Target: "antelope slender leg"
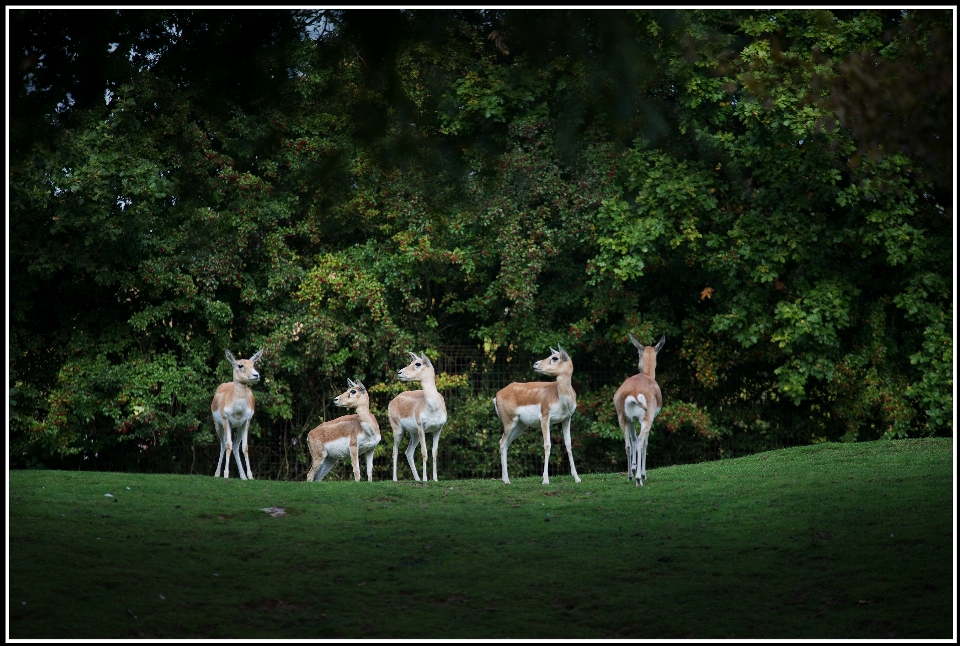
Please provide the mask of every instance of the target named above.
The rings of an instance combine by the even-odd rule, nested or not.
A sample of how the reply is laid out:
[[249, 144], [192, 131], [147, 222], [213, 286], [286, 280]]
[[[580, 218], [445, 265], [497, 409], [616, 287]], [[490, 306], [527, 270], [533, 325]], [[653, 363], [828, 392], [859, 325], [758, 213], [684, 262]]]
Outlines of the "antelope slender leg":
[[355, 481], [359, 482], [361, 478], [359, 462], [359, 455], [358, 448], [357, 444], [353, 443], [350, 446], [350, 452], [351, 462], [353, 470]]
[[[216, 417], [214, 417], [214, 422], [215, 430], [220, 440], [220, 454], [214, 477], [220, 477], [222, 472], [222, 466], [224, 458], [226, 445], [226, 437], [217, 421]], [[227, 455], [227, 459], [229, 460], [229, 455]]]
[[233, 455], [238, 467], [238, 475], [242, 480], [246, 480], [247, 477], [240, 457], [243, 439], [243, 431], [239, 431], [237, 440], [233, 445]]
[[315, 479], [317, 481], [322, 481], [325, 476], [334, 468], [339, 461], [338, 459], [325, 456], [319, 470], [318, 474]]
[[230, 456], [233, 451], [232, 433], [232, 429], [228, 419], [224, 416], [224, 423], [226, 439], [225, 450], [226, 452], [224, 466], [224, 478], [229, 478]]
[[420, 442], [419, 433], [416, 435], [411, 434], [409, 443], [405, 451], [406, 456], [414, 478], [417, 482], [421, 479], [413, 458], [416, 448]]
[[549, 465], [549, 460], [551, 449], [551, 442], [549, 430], [550, 426], [550, 421], [549, 414], [541, 416], [541, 424], [543, 436], [544, 458], [544, 463], [542, 484], [549, 484], [549, 477], [548, 473]]
[[393, 481], [397, 481], [397, 466], [399, 447], [400, 442], [403, 436], [403, 431], [399, 419], [390, 411], [389, 419], [393, 433], [394, 441], [393, 450], [392, 471]]
[[519, 434], [523, 428], [519, 421], [515, 419], [509, 427], [505, 428], [504, 434], [500, 441], [502, 470], [502, 479], [505, 484], [510, 484], [507, 465], [507, 453], [510, 445]]
[[433, 480], [438, 482], [437, 471], [438, 445], [440, 434], [440, 430], [438, 429], [433, 435], [432, 453], [433, 463]]
[[427, 468], [428, 453], [428, 449], [422, 424], [418, 419], [418, 424], [417, 428], [418, 432], [418, 439], [420, 444], [422, 457], [422, 466], [423, 480], [425, 481], [429, 480]]
[[581, 480], [578, 475], [575, 466], [572, 452], [571, 431], [571, 419], [569, 417], [562, 422], [563, 437], [570, 464], [571, 474], [575, 482], [579, 483]]
[[[240, 445], [242, 448], [242, 452], [246, 465], [246, 479], [253, 479], [252, 471], [249, 460], [249, 455], [248, 444], [250, 420], [248, 420], [243, 430]], [[238, 457], [238, 464], [242, 475], [243, 472], [243, 466], [239, 464], [239, 454]]]

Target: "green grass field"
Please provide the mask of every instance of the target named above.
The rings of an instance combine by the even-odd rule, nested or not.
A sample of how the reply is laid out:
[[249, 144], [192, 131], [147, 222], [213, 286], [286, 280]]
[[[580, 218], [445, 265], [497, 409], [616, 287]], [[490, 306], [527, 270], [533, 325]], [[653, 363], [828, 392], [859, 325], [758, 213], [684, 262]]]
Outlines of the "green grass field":
[[[430, 638], [955, 639], [953, 443], [949, 438], [805, 446], [719, 462], [651, 469], [647, 487], [637, 488], [622, 475], [585, 475], [580, 485], [561, 475], [543, 487], [539, 477], [517, 479], [509, 487], [496, 480], [413, 482], [295, 482], [223, 480], [212, 477], [52, 471], [9, 472], [9, 639], [380, 638]], [[275, 518], [260, 509], [281, 506], [287, 514]]]

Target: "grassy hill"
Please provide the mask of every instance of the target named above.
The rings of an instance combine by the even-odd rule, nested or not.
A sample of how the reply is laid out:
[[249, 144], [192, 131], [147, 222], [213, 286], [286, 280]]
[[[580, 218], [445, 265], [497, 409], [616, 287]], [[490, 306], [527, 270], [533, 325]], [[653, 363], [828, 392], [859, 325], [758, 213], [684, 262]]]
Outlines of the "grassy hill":
[[[542, 486], [539, 477], [517, 479], [508, 487], [498, 480], [337, 482], [320, 483], [224, 480], [210, 477], [52, 471], [9, 471], [9, 639], [375, 638], [956, 639], [954, 607], [953, 441], [946, 438], [801, 447], [716, 462], [650, 470], [648, 485], [638, 489], [621, 474], [587, 475], [579, 485], [563, 475]], [[282, 507], [283, 516], [261, 510]]]

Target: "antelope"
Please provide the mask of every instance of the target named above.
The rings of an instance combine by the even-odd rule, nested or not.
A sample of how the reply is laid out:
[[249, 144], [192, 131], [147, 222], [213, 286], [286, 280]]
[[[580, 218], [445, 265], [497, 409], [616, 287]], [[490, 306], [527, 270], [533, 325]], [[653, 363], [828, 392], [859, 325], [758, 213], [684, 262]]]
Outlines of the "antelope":
[[571, 384], [573, 365], [569, 355], [559, 345], [556, 351], [552, 347], [550, 356], [533, 364], [533, 370], [538, 373], [557, 377], [555, 382], [512, 383], [499, 391], [494, 400], [495, 411], [503, 424], [504, 432], [500, 442], [502, 470], [502, 479], [505, 484], [510, 484], [507, 465], [507, 453], [509, 446], [524, 428], [540, 426], [543, 435], [544, 463], [542, 484], [549, 484], [548, 467], [551, 447], [550, 426], [557, 423], [562, 424], [563, 436], [570, 463], [571, 474], [576, 482], [581, 482], [575, 468], [571, 447], [570, 426], [572, 416], [576, 408], [576, 394]]
[[[665, 342], [664, 334], [655, 346], [643, 346], [630, 334], [629, 340], [638, 349], [640, 373], [626, 379], [614, 394], [613, 400], [619, 424], [624, 434], [628, 480], [635, 477], [637, 486], [643, 486], [642, 480], [646, 477], [646, 456], [648, 439], [652, 424], [662, 406], [662, 396], [660, 388], [655, 379], [656, 357]], [[637, 431], [638, 424], [640, 429], [639, 437]]]
[[374, 416], [370, 413], [368, 392], [362, 383], [347, 379], [349, 388], [333, 400], [336, 406], [355, 409], [356, 413], [347, 415], [322, 423], [308, 433], [307, 443], [312, 459], [312, 464], [305, 481], [321, 481], [329, 471], [343, 459], [349, 457], [352, 465], [355, 480], [360, 482], [359, 454], [365, 454], [368, 481], [372, 481], [373, 452], [381, 438], [379, 426]]
[[428, 480], [427, 469], [427, 448], [425, 438], [426, 433], [432, 434], [433, 480], [437, 482], [437, 457], [439, 436], [447, 418], [444, 397], [437, 391], [434, 366], [424, 352], [421, 357], [410, 351], [411, 363], [398, 372], [398, 379], [402, 382], [419, 381], [423, 390], [418, 390], [402, 392], [389, 403], [388, 408], [389, 419], [394, 438], [393, 459], [393, 480], [397, 482], [397, 462], [399, 445], [405, 430], [410, 437], [405, 453], [415, 480], [421, 480], [413, 459], [417, 444], [421, 446], [423, 469], [423, 481]]
[[[220, 477], [222, 465], [225, 478], [229, 478], [230, 452], [234, 455], [241, 479], [253, 479], [248, 452], [248, 431], [255, 407], [254, 394], [247, 384], [259, 382], [260, 376], [254, 364], [259, 361], [263, 353], [263, 348], [249, 359], [236, 359], [227, 348], [224, 354], [233, 367], [233, 381], [221, 384], [216, 391], [211, 404], [211, 410], [214, 422], [215, 431], [219, 437], [221, 446], [215, 477]], [[232, 428], [241, 429], [239, 441], [233, 445]], [[240, 459], [241, 446], [246, 462], [246, 474]]]

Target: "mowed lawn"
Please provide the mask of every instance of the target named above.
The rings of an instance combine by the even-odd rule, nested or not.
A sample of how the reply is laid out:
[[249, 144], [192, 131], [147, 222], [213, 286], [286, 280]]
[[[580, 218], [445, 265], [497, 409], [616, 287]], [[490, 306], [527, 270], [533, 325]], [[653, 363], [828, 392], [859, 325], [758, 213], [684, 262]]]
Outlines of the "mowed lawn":
[[647, 485], [638, 489], [621, 474], [586, 474], [578, 485], [563, 475], [542, 486], [539, 477], [516, 479], [508, 486], [497, 480], [319, 482], [240, 481], [209, 477], [35, 470], [9, 472], [9, 639], [259, 639], [674, 638], [703, 639], [955, 639], [954, 456], [952, 439], [921, 439], [800, 447], [718, 462], [651, 469]]

